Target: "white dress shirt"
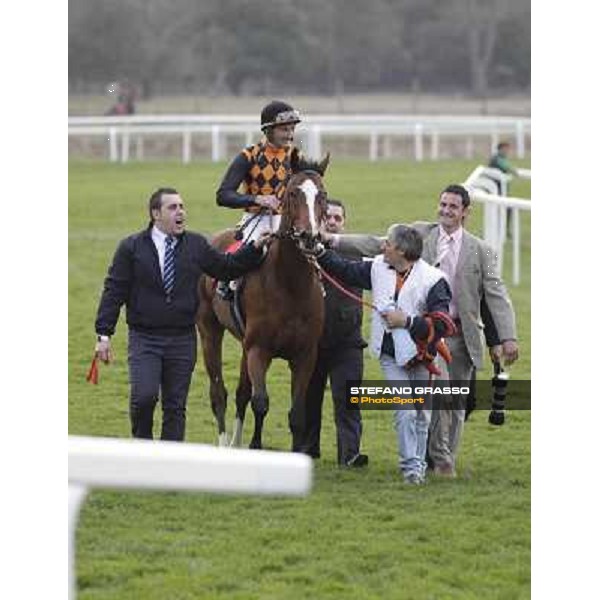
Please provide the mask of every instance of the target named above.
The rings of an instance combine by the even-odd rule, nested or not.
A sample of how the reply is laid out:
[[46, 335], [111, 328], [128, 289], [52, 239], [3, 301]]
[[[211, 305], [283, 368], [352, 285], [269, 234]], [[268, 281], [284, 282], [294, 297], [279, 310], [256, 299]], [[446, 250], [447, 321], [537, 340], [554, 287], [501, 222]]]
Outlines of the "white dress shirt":
[[[161, 276], [164, 276], [164, 267], [166, 247], [166, 239], [168, 236], [154, 225], [151, 232], [151, 236], [156, 248], [158, 253]], [[177, 245], [178, 241], [176, 237], [172, 236], [174, 240], [173, 248]]]

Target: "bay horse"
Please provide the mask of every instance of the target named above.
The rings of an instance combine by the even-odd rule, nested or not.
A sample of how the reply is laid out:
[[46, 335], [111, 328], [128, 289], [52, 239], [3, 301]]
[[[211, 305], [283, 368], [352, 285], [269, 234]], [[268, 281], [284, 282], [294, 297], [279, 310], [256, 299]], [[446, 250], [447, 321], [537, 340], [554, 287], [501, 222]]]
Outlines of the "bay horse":
[[[260, 267], [246, 275], [241, 295], [241, 308], [246, 320], [243, 333], [236, 328], [228, 301], [215, 294], [215, 281], [204, 275], [199, 282], [200, 306], [195, 324], [200, 334], [205, 367], [209, 378], [211, 407], [217, 421], [220, 446], [228, 445], [225, 423], [227, 393], [222, 376], [222, 340], [226, 329], [242, 343], [242, 352], [239, 380], [236, 391], [236, 415], [232, 446], [241, 446], [243, 425], [247, 407], [250, 401], [254, 415], [254, 431], [249, 448], [261, 449], [263, 423], [269, 409], [266, 375], [273, 358], [282, 358], [288, 361], [291, 372], [291, 388], [292, 404], [289, 414], [289, 426], [292, 433], [292, 451], [299, 451], [304, 424], [306, 391], [314, 368], [324, 320], [324, 306], [323, 289], [313, 264], [307, 255], [318, 241], [320, 226], [326, 215], [326, 192], [322, 179], [329, 162], [329, 154], [320, 162], [310, 162], [300, 159], [295, 149], [291, 156], [292, 173], [283, 196], [281, 224]], [[212, 244], [222, 251], [235, 242], [234, 230], [227, 230], [215, 236]]]

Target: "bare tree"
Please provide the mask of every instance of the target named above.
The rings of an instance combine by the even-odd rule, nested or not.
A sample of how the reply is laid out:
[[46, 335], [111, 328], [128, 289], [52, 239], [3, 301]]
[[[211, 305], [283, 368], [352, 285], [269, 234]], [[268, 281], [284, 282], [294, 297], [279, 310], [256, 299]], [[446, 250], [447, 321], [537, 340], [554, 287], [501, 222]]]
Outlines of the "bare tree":
[[467, 44], [472, 93], [483, 101], [485, 107], [485, 102], [489, 94], [489, 80], [493, 55], [498, 35], [499, 26], [507, 16], [514, 0], [452, 0], [445, 4], [446, 18], [461, 32]]

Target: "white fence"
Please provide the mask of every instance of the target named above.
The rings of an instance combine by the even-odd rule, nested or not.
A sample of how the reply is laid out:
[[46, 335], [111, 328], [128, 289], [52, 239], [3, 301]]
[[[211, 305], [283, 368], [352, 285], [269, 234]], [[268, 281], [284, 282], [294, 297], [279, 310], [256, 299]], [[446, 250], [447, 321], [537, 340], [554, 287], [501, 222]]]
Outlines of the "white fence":
[[232, 449], [185, 443], [97, 438], [69, 436], [69, 599], [75, 600], [75, 571], [74, 566], [75, 532], [79, 510], [89, 487], [126, 488], [138, 488], [164, 490], [184, 490], [223, 493], [299, 496], [308, 494], [312, 485], [312, 460], [306, 455], [280, 452]]
[[[374, 161], [390, 157], [391, 139], [401, 137], [412, 139], [414, 160], [419, 161], [426, 159], [425, 140], [429, 142], [429, 158], [436, 161], [440, 156], [440, 142], [445, 136], [464, 139], [464, 154], [466, 158], [473, 158], [475, 136], [488, 136], [490, 152], [494, 151], [500, 139], [514, 139], [517, 157], [522, 158], [526, 155], [526, 138], [531, 132], [530, 119], [506, 117], [366, 115], [319, 115], [307, 116], [297, 129], [297, 138], [308, 155], [315, 158], [323, 155], [322, 140], [324, 135], [339, 137], [361, 137], [369, 140], [368, 159]], [[193, 136], [206, 136], [210, 141], [210, 157], [213, 163], [230, 157], [224, 155], [227, 135], [243, 135], [248, 146], [260, 137], [259, 123], [255, 115], [136, 115], [138, 116], [70, 117], [68, 123], [68, 136], [106, 139], [107, 157], [112, 162], [127, 162], [131, 159], [144, 160], [144, 137], [159, 135], [181, 135], [181, 157], [183, 164], [192, 162]]]
[[[470, 192], [472, 199], [484, 203], [484, 238], [498, 254], [498, 269], [502, 273], [504, 246], [507, 236], [507, 209], [512, 209], [511, 222], [512, 231], [513, 257], [512, 280], [514, 285], [518, 285], [520, 281], [520, 253], [521, 249], [520, 228], [520, 210], [531, 211], [531, 201], [527, 199], [510, 197], [507, 196], [507, 185], [513, 178], [497, 169], [487, 167], [480, 165], [468, 177], [464, 184]], [[531, 179], [531, 171], [527, 169], [517, 169], [519, 177]]]

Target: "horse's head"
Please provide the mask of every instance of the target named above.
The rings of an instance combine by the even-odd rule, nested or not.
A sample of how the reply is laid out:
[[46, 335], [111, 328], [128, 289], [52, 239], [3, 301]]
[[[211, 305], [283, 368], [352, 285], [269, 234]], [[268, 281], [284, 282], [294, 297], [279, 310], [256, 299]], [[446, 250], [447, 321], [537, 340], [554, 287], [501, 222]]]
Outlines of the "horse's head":
[[312, 250], [319, 239], [320, 228], [326, 216], [327, 206], [327, 194], [322, 179], [329, 163], [329, 154], [320, 162], [307, 161], [299, 157], [297, 149], [293, 149], [291, 157], [292, 175], [287, 184], [283, 200], [282, 217], [279, 233], [283, 236], [290, 237], [295, 240], [301, 249]]

